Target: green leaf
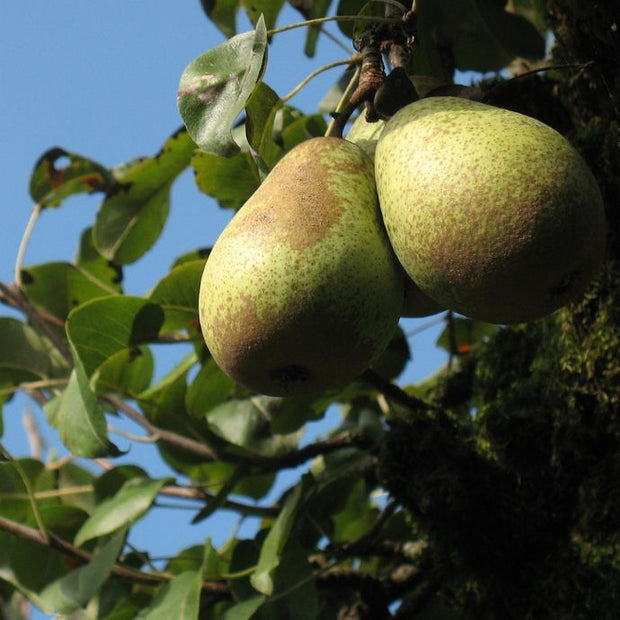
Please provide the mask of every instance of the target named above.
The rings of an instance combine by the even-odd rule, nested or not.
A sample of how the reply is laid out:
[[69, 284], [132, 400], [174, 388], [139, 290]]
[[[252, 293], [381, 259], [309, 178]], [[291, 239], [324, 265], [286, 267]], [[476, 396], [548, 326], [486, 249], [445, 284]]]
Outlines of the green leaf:
[[452, 77], [443, 74], [441, 56], [448, 45], [457, 69], [484, 72], [501, 70], [517, 56], [536, 59], [544, 56], [545, 44], [544, 39], [532, 24], [521, 16], [505, 12], [503, 3], [496, 0], [420, 0], [417, 5], [418, 23], [418, 49], [413, 57], [414, 73], [422, 75], [431, 75], [447, 81]]
[[[304, 51], [307, 57], [312, 57], [315, 55], [318, 38], [321, 31], [321, 25], [308, 27]], [[311, 10], [311, 18], [318, 18], [326, 16], [331, 4], [331, 0], [315, 0], [310, 4]]]
[[398, 326], [387, 348], [372, 365], [373, 370], [386, 379], [393, 379], [399, 376], [403, 371], [411, 357], [409, 345], [406, 337], [401, 327]]
[[239, 209], [260, 185], [260, 176], [253, 158], [248, 152], [241, 152], [229, 158], [198, 150], [192, 159], [192, 165], [195, 175], [195, 181], [199, 190], [217, 200], [221, 207]]
[[154, 366], [153, 356], [149, 348], [145, 346], [140, 346], [119, 351], [104, 361], [98, 369], [95, 377], [94, 390], [96, 394], [101, 395], [112, 393], [127, 395], [132, 397], [146, 389], [149, 385], [153, 376]]
[[204, 550], [203, 570], [202, 571], [203, 578], [209, 580], [214, 580], [219, 579], [222, 571], [220, 567], [221, 563], [220, 558], [216, 550], [213, 546], [211, 537], [207, 537], [205, 541]]
[[159, 152], [152, 157], [141, 158], [117, 167], [113, 171], [118, 182], [116, 190], [108, 193], [98, 212], [93, 231], [94, 245], [103, 257], [119, 264], [126, 264], [134, 262], [150, 249], [160, 236], [168, 216], [170, 200], [170, 189], [175, 179], [188, 165], [196, 146], [186, 131], [181, 130], [174, 133], [165, 143]]
[[314, 620], [319, 617], [319, 606], [313, 570], [308, 560], [307, 552], [296, 539], [292, 538], [287, 542], [280, 559], [280, 563], [275, 573], [275, 580], [274, 592], [275, 596], [283, 595], [278, 601], [266, 606], [265, 610], [268, 614], [272, 604], [285, 609], [284, 616], [298, 620]]
[[122, 292], [121, 284], [123, 276], [122, 267], [103, 257], [95, 247], [93, 239], [93, 230], [90, 226], [82, 233], [78, 250], [74, 262], [75, 266], [80, 270], [88, 274], [100, 285], [106, 286], [118, 293]]
[[[337, 9], [336, 14], [339, 16], [343, 16], [358, 15], [366, 4], [368, 4], [367, 0], [340, 0]], [[343, 34], [349, 38], [353, 38], [354, 22], [352, 21], [338, 21], [337, 26]], [[383, 15], [384, 11], [380, 14]]]
[[246, 399], [232, 399], [208, 411], [206, 415], [210, 430], [229, 442], [251, 452], [265, 456], [275, 456], [296, 448], [301, 434], [295, 433], [280, 435], [272, 433], [272, 415], [269, 397], [261, 396], [256, 396]]
[[68, 371], [68, 366], [64, 360], [46, 339], [41, 336], [30, 326], [16, 319], [5, 317], [0, 317], [0, 372], [4, 381], [14, 378], [16, 384], [28, 376], [43, 378], [53, 378], [65, 376]]
[[137, 398], [139, 403], [147, 418], [158, 426], [175, 430], [180, 430], [183, 426], [182, 421], [186, 419], [185, 410], [185, 396], [187, 388], [187, 377], [189, 370], [198, 362], [195, 354], [191, 353], [185, 357], [176, 365], [161, 379], [147, 390], [143, 391]]
[[262, 81], [254, 91], [247, 103], [246, 110], [247, 115], [245, 129], [248, 142], [255, 152], [259, 154], [269, 169], [273, 167], [282, 154], [282, 148], [274, 142], [274, 126], [276, 115], [282, 108], [281, 100], [277, 93]]
[[200, 283], [206, 260], [197, 260], [195, 261], [187, 262], [175, 267], [161, 279], [150, 293], [149, 298], [164, 310], [165, 319], [160, 331], [166, 332], [198, 326], [198, 300]]
[[41, 599], [46, 607], [57, 613], [70, 613], [85, 608], [88, 603], [98, 592], [107, 578], [123, 546], [126, 532], [122, 531], [104, 545], [87, 564], [68, 573], [58, 580], [47, 586], [40, 594]]
[[132, 593], [124, 598], [117, 599], [111, 611], [103, 617], [99, 616], [98, 620], [135, 620], [139, 612], [150, 602], [151, 598], [144, 592], [137, 591]]
[[178, 575], [162, 587], [150, 607], [138, 614], [137, 618], [145, 620], [169, 620], [173, 618], [177, 620], [197, 620], [199, 616], [200, 593], [202, 584], [201, 572], [197, 571], [187, 571]]
[[190, 385], [187, 392], [186, 401], [187, 410], [192, 416], [197, 418], [205, 415], [211, 410], [228, 399], [234, 392], [236, 383], [222, 371], [212, 359], [208, 359], [204, 364]]
[[87, 376], [79, 359], [76, 356], [75, 367], [71, 374], [69, 382], [62, 395], [50, 423], [58, 429], [62, 442], [74, 455], [92, 458], [106, 456], [118, 456], [120, 451], [108, 438], [106, 423], [104, 412], [91, 387]]
[[220, 31], [228, 38], [236, 35], [236, 13], [241, 0], [201, 0], [202, 7], [209, 18]]
[[161, 488], [172, 479], [168, 478], [158, 479], [140, 478], [133, 478], [125, 483], [115, 496], [105, 500], [96, 508], [77, 533], [75, 539], [75, 544], [79, 546], [91, 539], [109, 534], [133, 523], [142, 517], [151, 506]]
[[172, 266], [175, 267], [179, 266], [187, 262], [190, 262], [198, 260], [206, 261], [211, 251], [210, 246], [205, 248], [199, 248], [185, 253], [177, 257], [174, 261]]
[[[79, 487], [89, 487], [93, 484], [95, 477], [90, 471], [80, 466], [74, 461], [65, 462], [58, 470], [57, 477], [57, 483], [58, 489], [65, 489]], [[76, 507], [88, 513], [90, 513], [94, 507], [94, 496], [92, 491], [87, 492], [73, 493], [64, 495], [60, 498], [63, 505]]]
[[497, 326], [492, 324], [466, 318], [461, 318], [457, 317], [451, 319], [446, 327], [441, 333], [436, 342], [436, 346], [455, 354], [465, 354], [470, 352], [473, 346], [480, 342], [485, 338], [497, 331]]
[[274, 589], [273, 575], [282, 560], [282, 552], [287, 542], [298, 512], [307, 493], [308, 486], [312, 484], [310, 476], [304, 475], [300, 483], [296, 485], [288, 496], [275, 522], [269, 531], [261, 547], [257, 568], [250, 578], [251, 585], [258, 591], [269, 596], [273, 593]]
[[323, 116], [318, 114], [305, 115], [292, 121], [283, 128], [281, 134], [284, 147], [284, 152], [288, 152], [297, 145], [304, 141], [313, 137], [323, 136], [327, 130], [327, 125]]
[[90, 301], [69, 313], [66, 330], [70, 342], [82, 364], [87, 377], [92, 377], [97, 370], [106, 360], [122, 350], [156, 340], [164, 318], [163, 310], [157, 305], [144, 298], [125, 296], [112, 296]]
[[331, 540], [335, 543], [344, 543], [358, 538], [365, 534], [372, 526], [376, 521], [379, 511], [376, 506], [374, 506], [370, 503], [368, 494], [364, 480], [357, 480], [348, 494], [346, 504], [342, 510], [332, 513], [331, 517], [334, 527], [333, 534]]
[[32, 303], [45, 312], [64, 321], [71, 310], [92, 299], [117, 294], [116, 290], [102, 282], [98, 282], [91, 274], [74, 265], [64, 262], [51, 262], [39, 265], [30, 266], [22, 270], [22, 279], [25, 292]]
[[[57, 207], [69, 196], [79, 193], [101, 191], [106, 190], [115, 185], [115, 180], [112, 174], [103, 166], [89, 159], [61, 148], [55, 147], [45, 152], [36, 163], [30, 179], [30, 195], [34, 201], [46, 207]], [[59, 161], [67, 164], [58, 166]]]
[[107, 499], [113, 498], [122, 486], [130, 480], [146, 478], [147, 474], [142, 468], [136, 465], [120, 465], [106, 471], [97, 478], [94, 483], [94, 493], [97, 503], [100, 503]]
[[238, 35], [204, 53], [189, 64], [184, 71], [179, 84], [178, 101], [179, 110], [191, 136], [202, 150], [224, 156], [231, 156], [240, 150], [231, 136], [231, 127], [242, 110], [263, 73], [267, 55], [267, 39], [264, 21], [259, 19], [256, 30]]
[[285, 0], [243, 0], [247, 15], [251, 22], [256, 26], [258, 23], [262, 14], [265, 22], [265, 25], [268, 30], [274, 28], [278, 17], [284, 4]]
[[294, 397], [280, 398], [264, 396], [260, 397], [264, 407], [268, 412], [271, 423], [271, 429], [274, 434], [288, 434], [296, 432], [304, 426], [307, 422], [317, 420], [321, 418], [330, 403], [330, 399], [326, 397], [324, 398], [315, 399], [308, 397]]
[[222, 617], [222, 620], [250, 620], [265, 601], [266, 597], [263, 595], [256, 595], [239, 603], [228, 609]]
[[36, 603], [40, 602], [36, 593], [55, 580], [62, 577], [66, 572], [65, 558], [58, 552], [35, 543], [0, 532], [0, 577], [26, 592], [27, 596]]

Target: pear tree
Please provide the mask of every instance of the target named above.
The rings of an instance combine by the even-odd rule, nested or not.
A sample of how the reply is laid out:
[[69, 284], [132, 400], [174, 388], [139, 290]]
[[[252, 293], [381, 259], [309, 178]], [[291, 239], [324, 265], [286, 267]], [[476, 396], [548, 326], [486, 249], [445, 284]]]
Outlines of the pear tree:
[[[587, 4], [579, 0], [392, 0], [256, 1], [201, 0], [195, 15], [218, 28], [225, 40], [188, 59], [177, 86], [180, 129], [159, 128], [160, 151], [111, 167], [61, 146], [42, 151], [28, 180], [33, 212], [18, 249], [13, 281], [0, 281], [0, 299], [9, 310], [0, 318], [0, 423], [19, 392], [39, 408], [66, 450], [66, 456], [20, 454], [0, 435], [0, 617], [25, 620], [35, 608], [58, 619], [101, 620], [177, 618], [187, 620], [615, 620], [619, 616], [620, 562], [620, 7], [614, 0]], [[172, 265], [143, 296], [126, 293], [125, 277], [167, 230], [173, 184], [188, 169], [199, 191], [232, 215], [214, 245], [181, 246]], [[79, 249], [73, 262], [26, 263], [26, 250], [42, 213], [90, 193], [101, 198], [94, 220], [72, 244]], [[290, 36], [310, 61], [324, 40], [337, 41], [343, 57], [300, 76], [286, 93], [268, 83], [271, 41]], [[180, 515], [164, 534], [174, 538], [183, 518], [193, 538], [168, 558], [132, 544], [132, 534], [164, 501], [176, 501]], [[425, 353], [416, 347], [419, 330], [440, 325], [436, 343], [446, 362], [425, 380], [410, 381], [408, 371]], [[123, 446], [149, 444], [163, 474], [154, 478]], [[155, 377], [154, 365], [162, 346], [183, 352], [164, 377]], [[210, 518], [233, 514], [224, 544], [209, 535]], [[310, 112], [295, 106], [295, 95], [313, 89], [320, 104]], [[330, 70], [333, 80], [323, 93], [314, 79]], [[154, 41], [151, 55], [167, 53]], [[118, 429], [127, 420], [138, 433]]]

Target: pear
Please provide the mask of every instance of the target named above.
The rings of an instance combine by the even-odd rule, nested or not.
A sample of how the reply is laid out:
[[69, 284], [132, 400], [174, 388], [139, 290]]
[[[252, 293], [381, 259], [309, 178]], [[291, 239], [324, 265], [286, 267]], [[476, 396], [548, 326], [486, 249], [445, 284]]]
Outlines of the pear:
[[374, 161], [376, 146], [380, 135], [385, 125], [385, 121], [381, 119], [375, 122], [369, 122], [366, 118], [366, 114], [362, 111], [352, 124], [346, 136], [346, 139], [356, 144], [365, 151], [368, 156]]
[[583, 159], [565, 138], [543, 123], [523, 115], [470, 100], [452, 97], [432, 97], [410, 104], [395, 114], [386, 124], [377, 145], [375, 160], [376, 183], [384, 222], [393, 247], [406, 272], [425, 294], [444, 306], [469, 317], [493, 323], [520, 323], [541, 317], [581, 296], [603, 261], [605, 251], [606, 229], [603, 202], [598, 185]]
[[[385, 120], [370, 122], [366, 120], [366, 115], [362, 112], [354, 121], [345, 138], [356, 144], [365, 151], [368, 156], [374, 161], [377, 142], [385, 125]], [[405, 293], [402, 317], [422, 317], [438, 313], [446, 309], [422, 292], [416, 284], [405, 274]]]
[[313, 395], [328, 389], [342, 387], [362, 373], [386, 348], [397, 326], [403, 301], [403, 275], [383, 228], [375, 188], [373, 164], [359, 147], [341, 138], [320, 138], [307, 139], [285, 155], [225, 228], [212, 249], [204, 269], [199, 294], [199, 318], [205, 341], [216, 363], [237, 382], [256, 392], [277, 396]]

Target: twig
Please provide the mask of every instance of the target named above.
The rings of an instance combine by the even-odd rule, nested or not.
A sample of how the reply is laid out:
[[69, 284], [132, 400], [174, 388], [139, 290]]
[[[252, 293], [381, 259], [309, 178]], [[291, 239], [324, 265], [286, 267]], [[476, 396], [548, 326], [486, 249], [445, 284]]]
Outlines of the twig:
[[27, 406], [24, 411], [23, 418], [23, 424], [30, 448], [30, 453], [33, 458], [40, 460], [42, 456], [44, 443], [33, 414], [29, 407]]
[[360, 62], [360, 58], [359, 54], [353, 54], [350, 58], [332, 62], [325, 65], [317, 69], [311, 73], [286, 95], [280, 98], [276, 105], [280, 106], [289, 101], [297, 94], [313, 79], [324, 72], [337, 67], [346, 65], [349, 66], [356, 64]]
[[362, 378], [373, 387], [383, 394], [387, 398], [401, 405], [414, 413], [427, 413], [432, 410], [432, 405], [417, 397], [409, 394], [371, 369], [367, 369], [362, 375]]
[[217, 453], [210, 447], [203, 443], [156, 426], [150, 422], [139, 412], [119, 398], [114, 396], [106, 396], [105, 400], [124, 413], [143, 428], [152, 436], [156, 436], [159, 440], [179, 447], [209, 460], [221, 460], [230, 462], [241, 463], [258, 468], [263, 472], [271, 472], [286, 468], [295, 467], [317, 456], [330, 453], [348, 447], [357, 447], [361, 449], [366, 449], [374, 446], [374, 440], [362, 433], [347, 432], [323, 441], [314, 443], [299, 449], [281, 455], [269, 457], [256, 454], [238, 454], [231, 455]]
[[[276, 517], [279, 513], [279, 507], [255, 506], [241, 503], [227, 498], [223, 503], [223, 507], [233, 510], [242, 514], [269, 518]], [[198, 501], [211, 501], [216, 495], [199, 488], [193, 489], [178, 487], [166, 486], [161, 489], [159, 493], [165, 496]]]
[[33, 208], [32, 212], [21, 239], [17, 254], [14, 275], [14, 280], [16, 285], [20, 290], [22, 287], [21, 275], [26, 248], [37, 220], [43, 209], [42, 204], [36, 203]]
[[[67, 541], [53, 534], [46, 540], [42, 533], [37, 530], [6, 518], [0, 515], [0, 530], [42, 546], [55, 550], [69, 557], [80, 560], [86, 564], [94, 558], [93, 554], [80, 548], [76, 547]], [[174, 576], [167, 573], [148, 573], [116, 564], [111, 567], [111, 573], [137, 584], [152, 585], [158, 585], [170, 581]], [[203, 590], [227, 598], [229, 594], [229, 588], [226, 583], [218, 581], [203, 581], [202, 586]]]
[[106, 396], [105, 400], [121, 411], [148, 432], [151, 437], [155, 437], [159, 440], [179, 447], [206, 459], [212, 461], [217, 459], [217, 455], [210, 447], [205, 444], [185, 436], [157, 427], [138, 411], [116, 396]]
[[399, 20], [376, 16], [352, 15], [344, 15], [342, 16], [329, 16], [311, 19], [291, 24], [270, 30], [267, 31], [267, 35], [271, 36], [275, 34], [279, 34], [297, 28], [314, 26], [328, 22], [339, 21], [359, 21], [378, 22], [392, 24], [399, 23]]
[[37, 326], [40, 330], [54, 345], [69, 364], [73, 363], [72, 355], [68, 345], [58, 332], [51, 328], [49, 324], [41, 314], [29, 301], [23, 291], [15, 286], [9, 286], [0, 280], [0, 291], [4, 296], [9, 304], [17, 308], [33, 323]]

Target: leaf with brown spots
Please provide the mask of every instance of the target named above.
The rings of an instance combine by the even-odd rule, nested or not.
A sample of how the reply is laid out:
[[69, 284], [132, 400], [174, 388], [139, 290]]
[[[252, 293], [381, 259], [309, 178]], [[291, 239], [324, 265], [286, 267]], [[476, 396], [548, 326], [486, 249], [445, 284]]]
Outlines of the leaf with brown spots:
[[232, 137], [231, 128], [262, 76], [267, 56], [267, 34], [264, 21], [261, 17], [258, 22], [255, 30], [238, 35], [202, 54], [188, 65], [181, 76], [177, 98], [178, 106], [189, 133], [199, 147], [208, 152], [224, 156], [231, 156], [238, 152], [239, 148]]
[[29, 187], [31, 197], [36, 202], [46, 207], [57, 207], [69, 196], [79, 193], [92, 193], [98, 191], [105, 191], [115, 184], [114, 176], [103, 166], [89, 159], [61, 148], [55, 147], [45, 152], [37, 161], [31, 175]]
[[118, 184], [114, 191], [109, 191], [98, 212], [92, 235], [93, 242], [97, 252], [106, 259], [120, 265], [134, 262], [143, 256], [158, 239], [165, 225], [169, 211], [171, 186], [176, 179], [188, 166], [197, 145], [183, 128], [171, 134], [158, 153], [150, 157], [142, 157], [115, 167], [113, 171]]

